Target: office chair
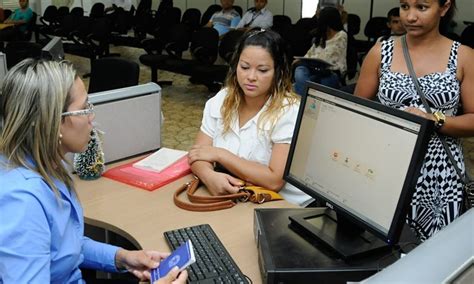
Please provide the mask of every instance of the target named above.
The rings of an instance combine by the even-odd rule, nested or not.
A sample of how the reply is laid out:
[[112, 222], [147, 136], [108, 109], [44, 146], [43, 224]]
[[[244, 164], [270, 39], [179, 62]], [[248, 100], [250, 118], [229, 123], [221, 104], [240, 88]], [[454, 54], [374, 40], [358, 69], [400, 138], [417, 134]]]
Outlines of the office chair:
[[461, 35], [461, 43], [465, 45], [469, 46], [472, 48], [474, 48], [474, 24], [470, 24], [464, 29]]
[[311, 46], [312, 42], [312, 36], [310, 32], [316, 27], [316, 20], [312, 18], [301, 18], [293, 25], [291, 27], [287, 35], [287, 40], [291, 48], [292, 56], [304, 56]]
[[62, 6], [58, 8], [57, 13], [57, 15], [56, 22], [58, 26], [62, 21], [63, 18], [70, 13], [69, 7], [67, 6]]
[[244, 33], [244, 31], [240, 30], [231, 30], [223, 36], [220, 43], [218, 51], [219, 56], [227, 63], [225, 64], [213, 65], [197, 65], [192, 67], [192, 83], [199, 84], [203, 84], [208, 87], [209, 91], [214, 92], [219, 90], [223, 85], [229, 69], [229, 63], [235, 51], [237, 44]]
[[91, 71], [88, 92], [92, 93], [138, 85], [139, 79], [139, 64], [135, 62], [123, 58], [115, 57], [106, 57], [93, 60], [91, 63]]
[[[48, 35], [53, 33], [54, 29], [58, 28], [57, 27], [57, 19], [58, 11], [57, 7], [53, 5], [49, 5], [45, 10], [42, 16], [39, 17], [40, 25], [38, 25], [38, 33], [45, 35]], [[38, 40], [38, 35], [37, 37], [37, 42]]]
[[91, 8], [91, 10], [89, 14], [89, 17], [95, 19], [100, 18], [105, 16], [105, 6], [104, 4], [100, 2], [96, 2]]
[[195, 8], [189, 8], [187, 9], [186, 9], [182, 16], [181, 23], [188, 25], [191, 29], [193, 31], [197, 30], [199, 28], [200, 24], [201, 13], [199, 9]]
[[273, 18], [273, 23], [272, 30], [273, 30], [278, 33], [286, 40], [288, 39], [289, 35], [290, 31], [291, 33], [292, 23], [291, 18], [285, 15], [274, 15]]
[[191, 38], [190, 50], [192, 59], [171, 58], [159, 63], [157, 69], [164, 70], [175, 73], [191, 76], [194, 74], [193, 68], [196, 66], [208, 66], [214, 64], [218, 55], [218, 49], [219, 37], [218, 33], [214, 28], [208, 27], [203, 27], [192, 33]]
[[[172, 59], [180, 60], [184, 51], [188, 49], [191, 38], [191, 28], [185, 24], [181, 23], [173, 26], [167, 30], [168, 34], [160, 39], [148, 39], [143, 41], [143, 47], [148, 53], [139, 57], [140, 62], [145, 65], [150, 67], [151, 71], [151, 81], [163, 85], [171, 85], [172, 81], [162, 81], [158, 82], [158, 70], [165, 65], [165, 60]], [[161, 54], [163, 49], [168, 54]], [[163, 41], [166, 37], [167, 41]]]

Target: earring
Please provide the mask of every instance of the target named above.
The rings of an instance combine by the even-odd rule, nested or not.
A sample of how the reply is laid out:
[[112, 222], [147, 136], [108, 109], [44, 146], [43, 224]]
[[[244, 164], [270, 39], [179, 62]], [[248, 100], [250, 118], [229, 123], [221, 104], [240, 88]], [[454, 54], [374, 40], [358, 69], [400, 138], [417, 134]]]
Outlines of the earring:
[[60, 140], [64, 137], [63, 136], [60, 132], [59, 137], [59, 144], [61, 145], [62, 144], [62, 140]]

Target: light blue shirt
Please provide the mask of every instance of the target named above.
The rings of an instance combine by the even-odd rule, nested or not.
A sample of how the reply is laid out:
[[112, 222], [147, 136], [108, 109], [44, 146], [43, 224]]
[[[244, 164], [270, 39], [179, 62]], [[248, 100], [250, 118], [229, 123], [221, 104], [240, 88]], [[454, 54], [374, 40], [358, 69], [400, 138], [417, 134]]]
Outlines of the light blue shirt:
[[118, 247], [94, 241], [84, 236], [84, 228], [83, 211], [76, 196], [66, 188], [62, 182], [54, 182], [60, 193], [59, 199], [38, 173], [25, 168], [6, 169], [5, 157], [0, 154], [0, 283], [84, 283], [79, 267], [113, 272], [117, 272], [115, 265], [115, 257]]
[[273, 26], [273, 16], [272, 12], [265, 8], [264, 8], [259, 11], [257, 11], [253, 9], [248, 10], [244, 15], [239, 23], [236, 27], [237, 29], [242, 28], [252, 28], [257, 27], [265, 29], [270, 28]]
[[221, 11], [214, 13], [210, 20], [213, 24], [213, 28], [217, 30], [219, 35], [220, 36], [221, 36], [228, 32], [231, 28], [235, 28], [238, 24], [239, 23], [241, 18], [237, 11], [236, 12], [233, 8], [232, 10], [225, 12]]

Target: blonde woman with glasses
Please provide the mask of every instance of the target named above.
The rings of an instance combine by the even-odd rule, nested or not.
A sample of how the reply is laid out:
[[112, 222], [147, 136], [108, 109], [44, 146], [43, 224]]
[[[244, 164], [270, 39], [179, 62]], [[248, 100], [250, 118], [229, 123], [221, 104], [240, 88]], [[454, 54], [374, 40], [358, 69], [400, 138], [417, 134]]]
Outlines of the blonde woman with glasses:
[[[157, 266], [159, 261], [168, 254], [153, 251], [131, 251], [92, 240], [84, 236], [84, 221], [81, 207], [74, 189], [73, 181], [64, 164], [64, 155], [69, 152], [80, 152], [86, 149], [90, 136], [94, 114], [83, 83], [70, 63], [27, 59], [12, 68], [5, 78], [2, 88], [0, 111], [2, 124], [0, 138], [0, 283], [83, 283], [80, 267], [110, 272], [127, 271], [144, 280], [149, 279], [149, 270]], [[185, 283], [187, 276], [186, 271], [178, 275], [178, 270], [174, 270], [158, 283]]]

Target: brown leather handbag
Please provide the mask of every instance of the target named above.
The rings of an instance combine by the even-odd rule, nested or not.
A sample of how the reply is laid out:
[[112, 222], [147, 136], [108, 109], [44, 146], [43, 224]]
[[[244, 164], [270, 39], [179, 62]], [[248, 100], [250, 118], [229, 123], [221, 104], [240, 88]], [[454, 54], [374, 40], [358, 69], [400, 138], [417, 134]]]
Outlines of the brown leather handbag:
[[[239, 193], [216, 196], [211, 196], [197, 195], [195, 194], [198, 189], [201, 181], [196, 177], [196, 178], [180, 187], [174, 194], [174, 203], [180, 208], [191, 211], [213, 211], [225, 209], [233, 207], [239, 202], [245, 202], [249, 201], [260, 204], [268, 201], [284, 199], [278, 193], [261, 187], [248, 185], [242, 187]], [[189, 202], [179, 199], [179, 195], [186, 190], [186, 192]]]

